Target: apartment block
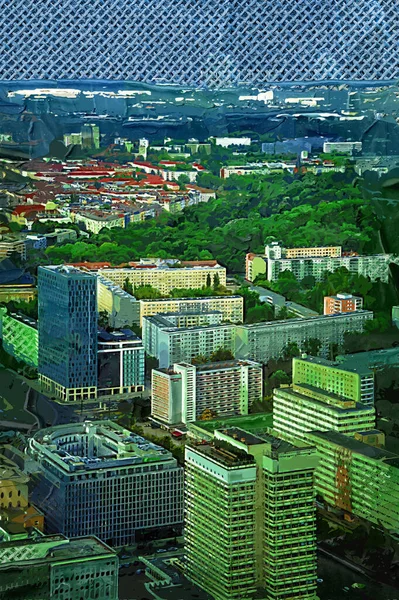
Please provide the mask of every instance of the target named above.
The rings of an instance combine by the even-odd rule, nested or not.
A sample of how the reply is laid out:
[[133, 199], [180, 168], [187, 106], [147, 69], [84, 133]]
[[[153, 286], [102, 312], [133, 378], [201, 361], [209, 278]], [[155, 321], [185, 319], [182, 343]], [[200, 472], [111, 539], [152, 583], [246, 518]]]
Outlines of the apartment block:
[[258, 437], [238, 428], [216, 431], [213, 442], [186, 446], [186, 485], [185, 502], [186, 524], [186, 573], [189, 579], [206, 589], [217, 600], [253, 600], [262, 590], [263, 596], [272, 599], [314, 599], [316, 589], [316, 532], [313, 478], [318, 459], [314, 447], [293, 445], [270, 434]]
[[170, 452], [129, 431], [110, 421], [102, 421], [63, 425], [39, 431], [29, 441], [27, 453], [35, 461], [38, 481], [31, 497], [46, 513], [46, 529], [48, 533], [60, 532], [69, 537], [93, 535], [113, 546], [129, 545], [153, 531], [164, 532], [171, 527], [180, 527], [183, 520], [183, 471]]
[[101, 330], [98, 336], [98, 376], [97, 387], [99, 396], [142, 392], [145, 387], [145, 353], [143, 344], [141, 339], [130, 330], [126, 329], [118, 331], [109, 331]]
[[241, 414], [246, 415], [253, 403], [262, 399], [263, 372], [261, 364], [250, 361], [227, 361], [195, 365], [187, 363], [174, 364], [172, 369], [153, 369], [152, 374], [152, 405], [151, 412], [153, 416], [169, 424], [181, 422], [185, 423], [197, 420], [208, 409], [214, 412], [221, 417]]
[[335, 296], [328, 296], [324, 297], [324, 315], [338, 313], [351, 312], [363, 309], [363, 298], [351, 295], [352, 294], [338, 294]]
[[383, 526], [392, 534], [397, 535], [399, 531], [399, 456], [387, 451], [362, 442], [336, 431], [313, 431], [307, 434], [307, 440], [316, 446], [320, 459], [315, 478], [315, 484], [317, 492], [326, 503], [344, 512], [367, 520], [379, 527]]
[[318, 339], [321, 343], [319, 354], [327, 357], [332, 343], [342, 345], [344, 341], [344, 334], [348, 332], [362, 332], [367, 321], [373, 318], [373, 312], [360, 310], [353, 313], [326, 315], [277, 321], [262, 322], [248, 325], [236, 325], [235, 358], [254, 360], [266, 364], [270, 359], [281, 357], [287, 344], [295, 342], [302, 351], [306, 341], [310, 339]]
[[81, 537], [70, 539], [61, 534], [29, 537], [27, 535], [15, 540], [5, 538], [0, 544], [0, 599], [22, 598], [26, 600], [69, 600], [73, 599], [88, 600], [95, 598], [99, 600], [118, 600], [118, 557], [112, 549], [95, 537]]
[[243, 323], [243, 296], [233, 295], [231, 296], [219, 296], [205, 297], [183, 298], [145, 299], [139, 301], [140, 305], [140, 326], [142, 326], [144, 317], [167, 313], [184, 313], [189, 312], [196, 313], [216, 311], [222, 313], [222, 321], [229, 321], [233, 323]]
[[26, 238], [13, 234], [4, 234], [0, 236], [0, 260], [11, 256], [15, 253], [19, 255], [22, 260], [26, 260], [27, 256], [27, 243]]
[[68, 266], [48, 266], [38, 268], [39, 335], [39, 358], [38, 362], [39, 380], [44, 390], [62, 401], [78, 401], [95, 399], [97, 387], [97, 301], [96, 297], [97, 287], [96, 276]]
[[83, 224], [86, 231], [97, 234], [104, 228], [110, 229], [116, 227], [125, 228], [125, 221], [124, 214], [117, 214], [100, 211], [90, 210], [92, 211], [87, 211], [75, 213], [74, 218], [74, 222]]
[[143, 318], [142, 338], [146, 353], [158, 359], [160, 368], [167, 368], [176, 363], [191, 362], [196, 356], [204, 356], [208, 357], [214, 352], [220, 349], [229, 350], [234, 356], [235, 342], [235, 325], [221, 323], [221, 313], [181, 313], [172, 315], [168, 314], [148, 317]]
[[383, 254], [363, 256], [352, 253], [343, 254], [340, 246], [305, 248], [285, 248], [282, 244], [275, 242], [265, 247], [265, 255], [248, 254], [246, 258], [246, 277], [249, 281], [253, 281], [257, 275], [263, 275], [268, 281], [276, 281], [281, 273], [290, 270], [299, 281], [311, 275], [318, 282], [323, 281], [326, 272], [333, 272], [340, 268], [344, 267], [354, 274], [362, 275], [373, 281], [381, 280], [383, 282], [388, 282], [389, 274], [389, 266], [391, 258], [390, 254]]
[[141, 259], [141, 261], [133, 266], [125, 268], [105, 268], [100, 270], [99, 274], [109, 279], [118, 285], [122, 287], [127, 278], [132, 285], [133, 289], [139, 286], [149, 285], [159, 290], [161, 294], [165, 295], [169, 294], [172, 289], [197, 289], [206, 286], [209, 281], [213, 284], [217, 276], [221, 285], [226, 286], [226, 269], [218, 264], [216, 261], [196, 261], [181, 263], [175, 260], [168, 261], [164, 260]]
[[109, 317], [109, 325], [114, 328], [119, 328], [128, 327], [140, 323], [140, 304], [135, 297], [126, 292], [123, 288], [103, 276], [99, 275], [97, 278], [97, 304], [98, 312], [105, 311]]
[[273, 399], [273, 426], [276, 431], [290, 438], [307, 439], [307, 433], [314, 430], [325, 431], [335, 431], [352, 436], [358, 431], [367, 431], [375, 428], [375, 408], [355, 401], [346, 399], [341, 396], [331, 392], [327, 392], [314, 386], [305, 383], [301, 384], [294, 384], [289, 388], [274, 389]]
[[341, 142], [324, 142], [323, 147], [323, 153], [331, 153], [335, 152], [339, 153], [343, 153], [351, 155], [355, 152], [362, 152], [362, 142], [358, 141], [358, 142], [345, 141]]
[[346, 355], [339, 357], [334, 361], [330, 361], [322, 358], [309, 356], [293, 359], [293, 383], [301, 385], [304, 384], [312, 386], [325, 391], [333, 393], [343, 398], [355, 401], [370, 406], [374, 406], [374, 373], [370, 367], [368, 353], [359, 353], [359, 355]]
[[38, 367], [38, 329], [36, 321], [24, 315], [14, 313], [8, 314], [4, 313], [0, 318], [2, 322], [1, 327], [1, 333], [3, 349], [17, 360], [21, 361], [34, 368]]

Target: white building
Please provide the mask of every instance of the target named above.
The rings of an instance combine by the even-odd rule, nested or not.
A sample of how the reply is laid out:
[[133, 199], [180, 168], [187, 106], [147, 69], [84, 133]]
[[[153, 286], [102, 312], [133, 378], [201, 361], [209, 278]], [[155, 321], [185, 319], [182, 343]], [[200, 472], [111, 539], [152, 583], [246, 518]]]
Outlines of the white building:
[[341, 153], [350, 154], [350, 155], [354, 153], [354, 151], [358, 152], [362, 152], [362, 142], [352, 142], [347, 141], [343, 142], [324, 142], [323, 147], [323, 153], [330, 153], [334, 152]]
[[122, 288], [100, 274], [97, 278], [97, 302], [98, 312], [104, 311], [108, 313], [109, 317], [109, 325], [114, 328], [119, 328], [129, 326], [140, 323], [140, 304], [135, 297], [124, 291]]
[[181, 298], [144, 299], [139, 301], [140, 311], [140, 326], [142, 326], [143, 318], [151, 315], [170, 313], [186, 313], [191, 312], [193, 313], [212, 312], [216, 311], [222, 313], [222, 321], [229, 321], [233, 323], [239, 323], [243, 322], [243, 297], [238, 295], [230, 296], [221, 296]]

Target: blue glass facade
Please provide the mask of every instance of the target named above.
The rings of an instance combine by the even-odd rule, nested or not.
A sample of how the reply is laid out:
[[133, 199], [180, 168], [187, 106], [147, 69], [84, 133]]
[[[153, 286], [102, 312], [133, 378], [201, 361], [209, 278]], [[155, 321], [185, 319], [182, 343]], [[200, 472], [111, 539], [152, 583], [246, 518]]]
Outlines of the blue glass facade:
[[3, 43], [0, 58], [0, 80], [34, 79], [104, 79], [219, 86], [240, 83], [257, 84], [269, 81], [288, 81], [338, 79], [380, 80], [397, 78], [399, 74], [399, 51], [398, 46], [399, 14], [397, 2], [390, 0], [337, 0], [333, 2], [306, 0], [191, 0], [92, 0], [88, 2], [40, 0], [8, 0], [0, 14], [0, 25]]
[[85, 399], [94, 395], [97, 384], [97, 339], [96, 276], [85, 273], [71, 267], [60, 266], [52, 267], [39, 267], [38, 274], [39, 322], [39, 373], [42, 383], [64, 400]]

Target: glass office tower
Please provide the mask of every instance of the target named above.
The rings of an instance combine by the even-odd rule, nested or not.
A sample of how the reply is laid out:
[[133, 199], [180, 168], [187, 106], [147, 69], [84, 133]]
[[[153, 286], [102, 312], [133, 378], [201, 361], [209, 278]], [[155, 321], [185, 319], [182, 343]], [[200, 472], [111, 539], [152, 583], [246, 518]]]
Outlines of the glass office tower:
[[97, 386], [97, 332], [96, 279], [95, 275], [82, 272], [72, 267], [62, 266], [39, 267], [38, 274], [39, 319], [39, 378], [44, 390], [62, 401], [82, 401], [96, 398]]

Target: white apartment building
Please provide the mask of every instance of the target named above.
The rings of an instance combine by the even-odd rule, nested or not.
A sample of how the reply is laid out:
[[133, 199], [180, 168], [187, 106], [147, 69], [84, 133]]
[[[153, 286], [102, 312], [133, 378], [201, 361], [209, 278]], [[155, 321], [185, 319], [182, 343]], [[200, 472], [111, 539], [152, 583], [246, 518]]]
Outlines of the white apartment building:
[[143, 322], [142, 337], [145, 350], [147, 354], [158, 359], [160, 368], [167, 368], [175, 363], [188, 362], [200, 355], [209, 356], [214, 352], [222, 348], [234, 353], [235, 341], [235, 324], [221, 324], [221, 313], [203, 313], [195, 315], [188, 313], [188, 317], [191, 321], [191, 326], [186, 325], [189, 321], [183, 319], [186, 315], [182, 313], [178, 315], [171, 315], [144, 317]]
[[153, 369], [152, 374], [152, 416], [170, 424], [181, 422], [185, 423], [196, 420], [203, 414], [206, 409], [216, 412], [218, 416], [246, 415], [253, 403], [262, 399], [262, 388], [263, 380], [262, 365], [251, 361], [238, 361], [237, 360], [196, 365], [185, 363], [174, 364], [172, 369]]
[[99, 270], [99, 274], [109, 279], [118, 285], [122, 287], [127, 278], [134, 288], [140, 286], [151, 286], [157, 289], [164, 295], [169, 294], [172, 289], [195, 289], [205, 287], [210, 279], [212, 285], [217, 274], [220, 284], [226, 286], [226, 268], [222, 267], [215, 261], [205, 261], [206, 264], [201, 264], [201, 261], [197, 261], [188, 265], [180, 262], [181, 266], [170, 266], [164, 261], [156, 263], [142, 260], [134, 266], [123, 268], [105, 268]]
[[327, 357], [331, 342], [340, 345], [344, 342], [344, 333], [349, 332], [363, 332], [366, 321], [372, 319], [374, 314], [370, 311], [360, 310], [353, 313], [315, 316], [315, 317], [263, 322], [249, 325], [236, 325], [235, 358], [254, 360], [265, 364], [271, 359], [280, 357], [288, 343], [296, 343], [301, 351], [306, 340], [313, 338], [321, 341], [320, 354]]
[[175, 313], [179, 312], [184, 313], [191, 312], [195, 313], [216, 311], [222, 313], [222, 320], [234, 323], [239, 323], [243, 322], [243, 297], [238, 295], [232, 296], [219, 296], [203, 297], [181, 298], [145, 299], [139, 301], [140, 309], [140, 325], [142, 327], [143, 317], [167, 313]]
[[347, 141], [343, 142], [324, 142], [323, 147], [323, 152], [328, 154], [329, 153], [335, 152], [348, 154], [352, 155], [354, 151], [361, 152], [362, 150], [362, 142], [356, 142]]
[[99, 312], [104, 311], [108, 313], [109, 317], [109, 325], [114, 328], [121, 328], [126, 326], [130, 326], [134, 324], [139, 324], [140, 320], [140, 305], [136, 298], [125, 292], [122, 288], [100, 274], [97, 278], [97, 307]]

